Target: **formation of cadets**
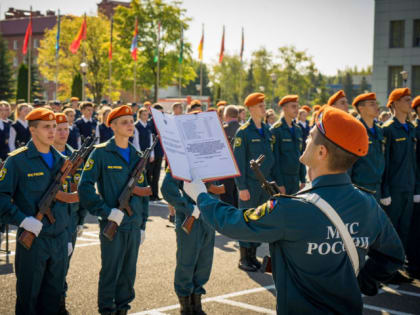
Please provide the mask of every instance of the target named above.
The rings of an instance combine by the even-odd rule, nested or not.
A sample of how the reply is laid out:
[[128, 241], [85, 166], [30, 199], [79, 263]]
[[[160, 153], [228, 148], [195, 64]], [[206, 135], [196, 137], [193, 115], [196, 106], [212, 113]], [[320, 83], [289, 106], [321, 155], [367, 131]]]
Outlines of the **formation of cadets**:
[[[167, 167], [161, 188], [158, 183], [165, 153], [158, 142], [149, 158], [145, 172], [136, 183], [137, 188], [151, 187], [150, 193], [133, 193], [129, 203], [131, 213], [118, 208], [120, 195], [132, 173], [141, 160], [141, 154], [150, 147], [157, 132], [150, 114], [150, 107], [163, 111], [162, 105], [150, 103], [108, 106], [105, 101], [98, 105], [73, 98], [65, 105], [55, 100], [46, 105], [37, 100], [32, 104], [23, 103], [13, 107], [5, 101], [0, 102], [0, 158], [5, 162], [0, 174], [0, 224], [18, 226], [17, 239], [26, 230], [37, 236], [29, 250], [17, 241], [15, 264], [17, 283], [16, 314], [68, 314], [65, 301], [67, 288], [66, 276], [78, 236], [83, 235], [83, 224], [87, 213], [98, 217], [100, 233], [101, 265], [98, 288], [98, 311], [102, 314], [126, 314], [135, 295], [134, 286], [139, 247], [145, 240], [150, 201], [160, 201], [159, 189], [169, 208], [169, 220], [175, 224], [177, 250], [174, 287], [180, 303], [181, 314], [204, 314], [201, 299], [211, 272], [214, 250], [215, 230], [239, 241], [239, 268], [247, 272], [268, 271], [257, 257], [257, 249], [263, 241], [269, 243], [273, 277], [277, 287], [277, 313], [362, 313], [361, 293], [375, 295], [381, 283], [403, 283], [420, 277], [420, 121], [420, 95], [413, 99], [408, 88], [398, 88], [389, 95], [387, 110], [380, 114], [375, 93], [362, 94], [353, 99], [351, 111], [344, 91], [335, 92], [324, 106], [300, 106], [298, 95], [286, 95], [279, 101], [277, 110], [266, 109], [263, 93], [253, 93], [245, 99], [244, 106], [230, 105], [223, 101], [206, 110], [217, 112], [233, 151], [241, 176], [214, 183], [225, 187], [222, 195], [207, 194], [207, 189], [199, 178], [187, 183], [174, 179]], [[52, 216], [39, 216], [38, 203], [69, 157], [80, 149], [87, 139], [96, 139], [94, 149], [82, 166], [61, 184], [62, 192], [77, 195], [77, 200], [68, 201], [57, 198], [50, 210]], [[360, 269], [354, 271], [338, 232], [327, 218], [312, 203], [301, 199], [309, 193], [315, 193], [333, 206], [346, 225], [357, 248]], [[280, 195], [271, 196], [264, 190], [250, 166], [262, 153], [265, 157], [259, 168], [268, 181], [274, 183]], [[193, 100], [185, 112], [192, 114], [205, 110], [199, 100]], [[188, 234], [182, 227], [185, 218], [192, 215], [197, 220]], [[172, 115], [184, 114], [183, 104], [173, 103]], [[106, 236], [109, 222], [116, 224], [117, 230], [114, 237]], [[14, 121], [9, 119], [14, 111]]]

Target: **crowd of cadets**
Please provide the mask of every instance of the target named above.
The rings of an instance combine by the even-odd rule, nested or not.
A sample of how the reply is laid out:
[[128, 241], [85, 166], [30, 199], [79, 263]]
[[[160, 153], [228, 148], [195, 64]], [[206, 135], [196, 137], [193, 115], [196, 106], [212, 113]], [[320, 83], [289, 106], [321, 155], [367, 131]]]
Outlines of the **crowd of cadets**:
[[[141, 187], [151, 184], [151, 196], [141, 195], [133, 196], [130, 202], [134, 214], [128, 217], [122, 209], [118, 209], [118, 195], [139, 159], [137, 153], [150, 147], [157, 132], [151, 117], [151, 107], [163, 111], [162, 105], [145, 102], [141, 108], [135, 103], [112, 108], [104, 102], [99, 106], [73, 98], [65, 106], [56, 100], [45, 106], [36, 101], [32, 105], [23, 103], [14, 107], [14, 121], [10, 120], [12, 109], [8, 102], [0, 101], [0, 158], [6, 162], [0, 174], [0, 223], [18, 225], [18, 237], [24, 229], [38, 236], [30, 251], [17, 244], [16, 253], [17, 296], [16, 314], [36, 314], [46, 312], [66, 314], [65, 301], [67, 286], [65, 279], [77, 237], [83, 233], [83, 222], [87, 212], [99, 217], [102, 264], [99, 283], [98, 304], [100, 314], [126, 314], [134, 297], [134, 286], [138, 248], [144, 240], [149, 200], [160, 200], [159, 188], [169, 207], [169, 219], [176, 226], [177, 254], [174, 286], [180, 302], [182, 314], [203, 314], [200, 295], [205, 294], [204, 286], [209, 279], [212, 265], [215, 231], [219, 217], [200, 216], [197, 198], [186, 193], [185, 183], [173, 178], [168, 167], [162, 186], [158, 187], [164, 153], [159, 141], [152, 153], [147, 165], [146, 178], [142, 176], [137, 184]], [[241, 176], [221, 181], [226, 191], [218, 197], [224, 207], [232, 206], [247, 209], [258, 209], [258, 213], [245, 211], [243, 216], [246, 222], [257, 221], [271, 211], [259, 208], [271, 198], [261, 186], [249, 165], [250, 161], [264, 154], [261, 170], [268, 181], [274, 181], [282, 196], [290, 196], [298, 193], [312, 176], [300, 158], [311, 138], [311, 130], [318, 129], [330, 141], [359, 158], [346, 172], [354, 185], [371, 193], [387, 214], [403, 244], [406, 255], [406, 264], [390, 279], [381, 279], [393, 283], [411, 281], [413, 277], [420, 278], [420, 176], [420, 95], [412, 100], [409, 88], [400, 88], [390, 94], [386, 111], [380, 113], [374, 92], [362, 94], [353, 99], [351, 111], [344, 91], [336, 92], [324, 106], [301, 106], [297, 95], [285, 95], [278, 103], [279, 118], [275, 109], [265, 109], [264, 94], [254, 93], [248, 97], [244, 106], [230, 105], [223, 101], [206, 110], [217, 112], [233, 151]], [[66, 192], [79, 191], [80, 203], [67, 204], [57, 201], [52, 211], [57, 221], [53, 223], [44, 218], [41, 222], [33, 218], [37, 212], [35, 205], [64, 160], [63, 156], [70, 156], [88, 136], [97, 137], [95, 149], [85, 164], [63, 188]], [[255, 254], [261, 242], [272, 238], [247, 236], [220, 228], [221, 231], [239, 240], [240, 254], [238, 268], [248, 272], [255, 272], [263, 267]], [[347, 115], [335, 114], [340, 111], [349, 113], [367, 130], [368, 139], [368, 152], [350, 144], [354, 134]], [[337, 108], [330, 116], [343, 121], [343, 127], [327, 137], [324, 129], [331, 121], [322, 121], [321, 114], [326, 108]], [[110, 220], [118, 225], [117, 234], [112, 242], [101, 234]], [[196, 221], [190, 234], [186, 234], [180, 226], [188, 215], [194, 216]], [[186, 113], [195, 113], [205, 110], [198, 99], [188, 105]], [[184, 114], [183, 104], [175, 102], [172, 106], [172, 115]], [[208, 209], [212, 201], [206, 200], [202, 208]], [[67, 216], [58, 210], [68, 206]], [[53, 123], [57, 126], [53, 137]], [[339, 145], [345, 137], [346, 145]]]

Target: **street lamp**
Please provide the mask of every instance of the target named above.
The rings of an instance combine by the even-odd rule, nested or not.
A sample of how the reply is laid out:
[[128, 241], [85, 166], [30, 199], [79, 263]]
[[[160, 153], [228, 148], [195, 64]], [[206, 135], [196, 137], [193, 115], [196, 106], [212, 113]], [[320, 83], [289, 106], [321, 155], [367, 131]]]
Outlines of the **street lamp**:
[[85, 78], [87, 71], [88, 66], [87, 63], [83, 62], [80, 65], [81, 70], [82, 74], [82, 100], [85, 101]]
[[408, 71], [404, 71], [406, 70], [400, 72], [403, 82], [403, 87], [406, 87], [408, 78]]
[[277, 76], [276, 73], [272, 72], [274, 73], [270, 73], [272, 74], [270, 75], [273, 86], [272, 105], [272, 108], [275, 108], [275, 89], [277, 80]]

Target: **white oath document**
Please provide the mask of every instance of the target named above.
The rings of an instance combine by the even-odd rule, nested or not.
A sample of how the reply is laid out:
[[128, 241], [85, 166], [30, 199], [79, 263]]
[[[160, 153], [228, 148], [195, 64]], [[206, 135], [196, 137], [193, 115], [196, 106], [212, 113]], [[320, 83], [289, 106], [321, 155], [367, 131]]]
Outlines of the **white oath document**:
[[152, 108], [152, 114], [155, 125], [173, 177], [180, 180], [188, 181], [192, 181], [191, 169], [195, 169], [199, 176], [204, 181], [213, 181], [232, 177], [241, 176], [231, 148], [216, 112], [204, 112], [195, 114], [177, 115], [166, 114]]

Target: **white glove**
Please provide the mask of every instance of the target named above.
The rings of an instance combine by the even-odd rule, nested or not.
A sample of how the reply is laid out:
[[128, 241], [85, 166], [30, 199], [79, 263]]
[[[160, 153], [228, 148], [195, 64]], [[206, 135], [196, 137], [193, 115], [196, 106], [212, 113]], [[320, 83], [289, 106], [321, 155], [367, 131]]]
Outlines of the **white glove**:
[[198, 207], [196, 206], [194, 206], [194, 209], [191, 215], [196, 219], [198, 219], [201, 213], [200, 212]]
[[184, 191], [195, 201], [197, 201], [198, 196], [202, 193], [206, 193], [208, 191], [207, 190], [204, 184], [197, 174], [198, 173], [193, 171], [195, 170], [192, 170], [192, 177], [193, 179], [191, 183], [185, 182], [184, 183]]
[[414, 195], [413, 198], [413, 202], [416, 203], [420, 203], [420, 195]]
[[111, 211], [110, 215], [108, 216], [108, 220], [115, 222], [118, 226], [120, 225], [123, 219], [124, 215], [124, 214], [121, 210], [114, 208]]
[[31, 216], [30, 217], [26, 217], [21, 223], [19, 227], [20, 227], [34, 234], [38, 237], [43, 225], [40, 221]]
[[392, 200], [391, 201], [391, 197], [387, 197], [387, 198], [380, 199], [380, 203], [385, 206], [389, 206], [390, 205]]
[[77, 231], [76, 229], [77, 233], [77, 237], [81, 237], [83, 234], [83, 229], [84, 229], [83, 225], [77, 225]]
[[70, 256], [71, 255], [73, 251], [73, 247], [71, 242], [69, 242], [68, 245], [68, 256]]
[[140, 241], [140, 245], [142, 245], [142, 244], [145, 240], [145, 230], [140, 230], [141, 235], [139, 236], [141, 237]]

